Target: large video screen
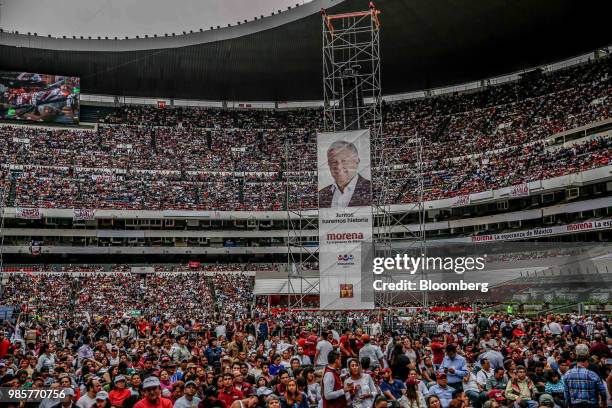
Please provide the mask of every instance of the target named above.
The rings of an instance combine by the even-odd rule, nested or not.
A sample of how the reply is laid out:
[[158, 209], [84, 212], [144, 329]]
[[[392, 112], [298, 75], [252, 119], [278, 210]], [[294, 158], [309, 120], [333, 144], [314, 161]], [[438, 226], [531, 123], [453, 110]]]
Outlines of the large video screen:
[[0, 118], [2, 119], [67, 124], [79, 124], [80, 78], [67, 76], [20, 72], [10, 72], [0, 71]]

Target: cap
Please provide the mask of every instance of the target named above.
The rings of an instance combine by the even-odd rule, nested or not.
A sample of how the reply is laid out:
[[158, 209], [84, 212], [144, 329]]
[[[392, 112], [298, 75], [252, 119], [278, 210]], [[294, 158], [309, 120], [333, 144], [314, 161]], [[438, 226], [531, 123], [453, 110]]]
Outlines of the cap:
[[387, 372], [391, 373], [393, 371], [389, 368], [385, 368], [381, 371], [384, 373], [388, 373]]
[[362, 339], [363, 342], [366, 342], [370, 340], [370, 336], [367, 334], [363, 334], [361, 339]]
[[541, 394], [539, 398], [539, 404], [553, 407], [555, 404], [554, 398], [549, 394]]
[[445, 371], [441, 369], [436, 372], [436, 377], [439, 378], [446, 378], [447, 376], [446, 372]]
[[185, 383], [185, 387], [192, 386], [196, 387], [197, 389], [197, 385], [194, 381], [190, 380]]
[[503, 394], [502, 390], [496, 389], [492, 389], [494, 390], [489, 391], [487, 395], [488, 398], [494, 399], [497, 401], [503, 401], [505, 398]]
[[115, 384], [121, 381], [126, 381], [126, 380], [125, 376], [121, 375], [117, 375], [114, 380], [114, 382]]
[[260, 397], [261, 396], [266, 397], [272, 394], [273, 392], [273, 390], [269, 388], [265, 387], [259, 387], [256, 391], [256, 396]]
[[147, 377], [143, 382], [142, 387], [143, 389], [156, 387], [160, 387], [160, 382], [158, 378], [153, 376], [149, 376], [151, 377]]
[[189, 363], [187, 366], [187, 368], [195, 368], [198, 366], [194, 363]]
[[67, 396], [73, 397], [75, 394], [74, 390], [71, 388], [65, 388], [64, 390], [63, 388], [64, 395]]
[[108, 394], [106, 391], [99, 391], [96, 395], [95, 399], [98, 400], [107, 400], [109, 395]]

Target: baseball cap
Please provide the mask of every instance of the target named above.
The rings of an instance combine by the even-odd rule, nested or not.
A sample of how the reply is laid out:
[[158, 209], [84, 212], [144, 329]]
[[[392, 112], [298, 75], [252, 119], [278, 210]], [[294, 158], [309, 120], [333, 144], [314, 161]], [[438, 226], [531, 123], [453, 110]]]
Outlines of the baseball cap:
[[487, 395], [487, 397], [490, 398], [494, 399], [497, 401], [503, 401], [505, 398], [502, 391], [498, 389], [492, 389]]
[[385, 368], [381, 371], [384, 373], [388, 373], [387, 372], [391, 373], [393, 371], [389, 368]]
[[539, 403], [542, 405], [551, 406], [552, 408], [555, 404], [554, 398], [549, 394], [542, 394], [539, 398]]
[[75, 394], [74, 390], [71, 388], [64, 388], [63, 391], [65, 396], [69, 396], [73, 397]]
[[370, 336], [367, 334], [363, 334], [362, 337], [362, 341], [365, 342], [369, 341], [370, 340]]
[[447, 376], [446, 372], [443, 370], [438, 370], [436, 373], [436, 377], [439, 378], [446, 378]]
[[259, 387], [256, 391], [256, 396], [260, 397], [261, 396], [266, 397], [272, 394], [273, 392], [273, 390], [269, 388], [265, 387]]
[[492, 408], [493, 404], [493, 401], [492, 400], [488, 400], [481, 406], [484, 408]]
[[108, 393], [105, 391], [99, 391], [96, 395], [95, 399], [98, 400], [107, 400], [108, 398]]
[[114, 380], [114, 382], [115, 384], [119, 382], [120, 381], [126, 381], [126, 380], [125, 376], [121, 375], [117, 375]]
[[143, 389], [156, 387], [160, 387], [160, 382], [158, 378], [153, 376], [149, 376], [151, 377], [147, 377], [143, 382], [142, 387]]
[[185, 383], [185, 387], [192, 386], [196, 387], [197, 389], [197, 385], [194, 381], [190, 380]]

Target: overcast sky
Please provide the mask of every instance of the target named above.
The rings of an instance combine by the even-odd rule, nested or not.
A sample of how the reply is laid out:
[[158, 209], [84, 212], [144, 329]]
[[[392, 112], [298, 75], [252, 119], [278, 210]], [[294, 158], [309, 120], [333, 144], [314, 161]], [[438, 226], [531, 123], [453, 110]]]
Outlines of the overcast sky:
[[211, 26], [233, 24], [239, 21], [261, 15], [267, 16], [273, 11], [308, 2], [304, 0], [0, 0], [0, 27], [8, 31], [35, 32], [40, 35], [69, 36], [131, 36], [149, 34], [160, 34], [193, 30], [207, 29]]

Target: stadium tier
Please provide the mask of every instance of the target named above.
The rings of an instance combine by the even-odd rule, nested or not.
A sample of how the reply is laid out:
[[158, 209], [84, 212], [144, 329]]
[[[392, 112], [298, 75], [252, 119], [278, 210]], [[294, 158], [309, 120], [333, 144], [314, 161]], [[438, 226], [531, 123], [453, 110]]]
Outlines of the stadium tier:
[[[166, 109], [136, 106], [123, 108], [101, 121], [116, 124], [111, 126], [102, 125], [94, 131], [42, 129], [5, 126], [0, 129], [0, 149], [5, 169], [12, 168], [14, 194], [7, 204], [12, 207], [79, 208], [162, 210], [166, 209], [270, 211], [286, 209], [286, 199], [299, 200], [303, 208], [316, 208], [316, 146], [313, 136], [321, 127], [322, 112], [317, 109], [289, 111], [230, 111], [192, 108]], [[610, 118], [611, 66], [609, 57], [600, 61], [553, 72], [536, 78], [502, 85], [471, 94], [392, 103], [385, 106], [384, 135], [398, 144], [409, 135], [419, 132], [424, 140], [425, 200], [433, 200], [497, 189], [527, 182], [552, 178], [608, 165], [610, 161], [610, 139], [605, 131]], [[393, 152], [387, 143], [385, 155], [385, 166], [400, 166], [389, 181], [395, 190], [386, 196], [387, 204], [415, 202], [414, 187], [400, 170], [414, 158], [403, 156], [401, 150]], [[287, 185], [282, 172], [291, 171], [297, 158], [287, 154], [286, 149], [299, 152], [303, 172], [310, 175]], [[585, 137], [571, 141], [557, 136], [563, 132], [602, 123]]]

